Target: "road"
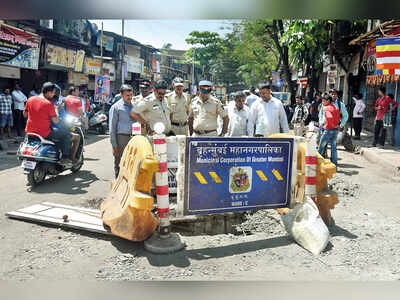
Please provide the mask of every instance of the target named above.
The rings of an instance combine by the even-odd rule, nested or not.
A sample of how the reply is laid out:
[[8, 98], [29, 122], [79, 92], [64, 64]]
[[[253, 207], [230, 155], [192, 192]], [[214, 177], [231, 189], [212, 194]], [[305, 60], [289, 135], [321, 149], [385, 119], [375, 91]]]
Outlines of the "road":
[[109, 187], [108, 181], [113, 177], [112, 156], [108, 137], [91, 135], [85, 153], [86, 162], [81, 171], [74, 175], [69, 172], [48, 180], [41, 186], [28, 193], [26, 185], [26, 179], [14, 156], [8, 156], [6, 163], [3, 155], [0, 161], [0, 227], [0, 279], [23, 281], [32, 279], [49, 280], [77, 279], [90, 280], [226, 280], [371, 280], [400, 280], [400, 258], [397, 254], [400, 247], [400, 185], [390, 181], [390, 176], [358, 155], [339, 151], [339, 172], [331, 183], [345, 194], [340, 197], [340, 202], [332, 212], [336, 225], [331, 228], [331, 240], [326, 251], [316, 257], [297, 245], [287, 236], [282, 228], [247, 235], [185, 236], [181, 237], [187, 245], [186, 250], [170, 255], [154, 255], [145, 251], [142, 243], [134, 243], [114, 237], [74, 230], [62, 230], [55, 227], [9, 219], [4, 214], [9, 211], [48, 201], [77, 206], [85, 205], [107, 195]]

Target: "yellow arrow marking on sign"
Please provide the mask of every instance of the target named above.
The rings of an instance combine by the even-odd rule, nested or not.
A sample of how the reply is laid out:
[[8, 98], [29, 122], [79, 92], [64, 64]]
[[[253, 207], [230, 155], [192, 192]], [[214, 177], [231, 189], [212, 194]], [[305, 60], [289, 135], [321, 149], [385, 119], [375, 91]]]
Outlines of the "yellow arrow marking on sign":
[[194, 172], [194, 174], [201, 184], [207, 184], [207, 182], [205, 178], [204, 178], [200, 172]]
[[277, 179], [278, 181], [282, 181], [283, 179], [283, 178], [279, 172], [275, 169], [273, 169], [272, 172]]
[[209, 172], [210, 175], [216, 183], [222, 183], [222, 181], [220, 177], [218, 176], [216, 172]]
[[261, 170], [256, 170], [256, 172], [262, 181], [267, 181], [268, 179], [265, 175]]

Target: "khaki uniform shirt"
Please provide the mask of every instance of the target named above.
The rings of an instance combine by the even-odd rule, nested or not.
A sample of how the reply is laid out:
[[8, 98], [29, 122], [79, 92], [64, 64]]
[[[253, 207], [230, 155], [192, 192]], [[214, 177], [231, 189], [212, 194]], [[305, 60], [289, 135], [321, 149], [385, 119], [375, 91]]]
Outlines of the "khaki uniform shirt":
[[142, 99], [143, 99], [145, 98], [141, 95], [143, 94], [140, 94], [132, 98], [132, 103], [135, 104], [139, 103]]
[[168, 133], [171, 129], [170, 112], [165, 97], [162, 102], [156, 98], [154, 94], [152, 94], [144, 98], [138, 102], [133, 110], [133, 112], [140, 114], [149, 124], [151, 129], [154, 130], [154, 125], [159, 122], [162, 122], [165, 126], [164, 133]]
[[190, 96], [186, 93], [182, 93], [182, 95], [179, 99], [175, 92], [172, 92], [168, 97], [168, 104], [172, 117], [171, 122], [179, 123], [183, 123], [188, 121], [188, 116], [187, 111], [189, 111], [190, 100]]
[[190, 109], [190, 116], [193, 116], [194, 119], [193, 124], [193, 129], [199, 131], [206, 130], [204, 131], [217, 130], [218, 125], [217, 120], [218, 114], [222, 118], [226, 117], [227, 115], [220, 100], [210, 95], [206, 102], [204, 102], [198, 97], [194, 98], [191, 104]]

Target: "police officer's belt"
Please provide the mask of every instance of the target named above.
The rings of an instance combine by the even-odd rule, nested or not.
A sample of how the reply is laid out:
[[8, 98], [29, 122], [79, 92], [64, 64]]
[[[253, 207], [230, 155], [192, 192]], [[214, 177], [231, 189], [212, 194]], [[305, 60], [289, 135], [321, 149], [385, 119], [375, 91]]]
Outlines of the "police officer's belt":
[[201, 131], [197, 130], [192, 130], [197, 134], [206, 134], [208, 133], [215, 132], [218, 130], [214, 129], [216, 130], [199, 130]]
[[171, 122], [172, 125], [179, 126], [186, 126], [187, 124], [187, 122], [178, 123], [174, 122]]

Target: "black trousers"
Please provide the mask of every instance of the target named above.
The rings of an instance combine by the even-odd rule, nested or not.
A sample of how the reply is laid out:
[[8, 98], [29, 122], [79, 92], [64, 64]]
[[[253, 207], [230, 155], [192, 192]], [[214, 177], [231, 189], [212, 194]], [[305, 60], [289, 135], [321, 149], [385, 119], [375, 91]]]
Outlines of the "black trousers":
[[376, 120], [375, 126], [374, 139], [373, 145], [380, 144], [383, 146], [384, 146], [386, 137], [386, 130], [383, 125], [383, 120]]
[[21, 110], [15, 109], [13, 113], [14, 115], [14, 125], [16, 129], [18, 137], [19, 136], [23, 136], [24, 134], [24, 125], [25, 121], [24, 120], [23, 111]]
[[363, 118], [353, 118], [353, 125], [355, 133], [356, 138], [357, 137], [361, 137], [360, 136], [362, 129], [362, 122]]

